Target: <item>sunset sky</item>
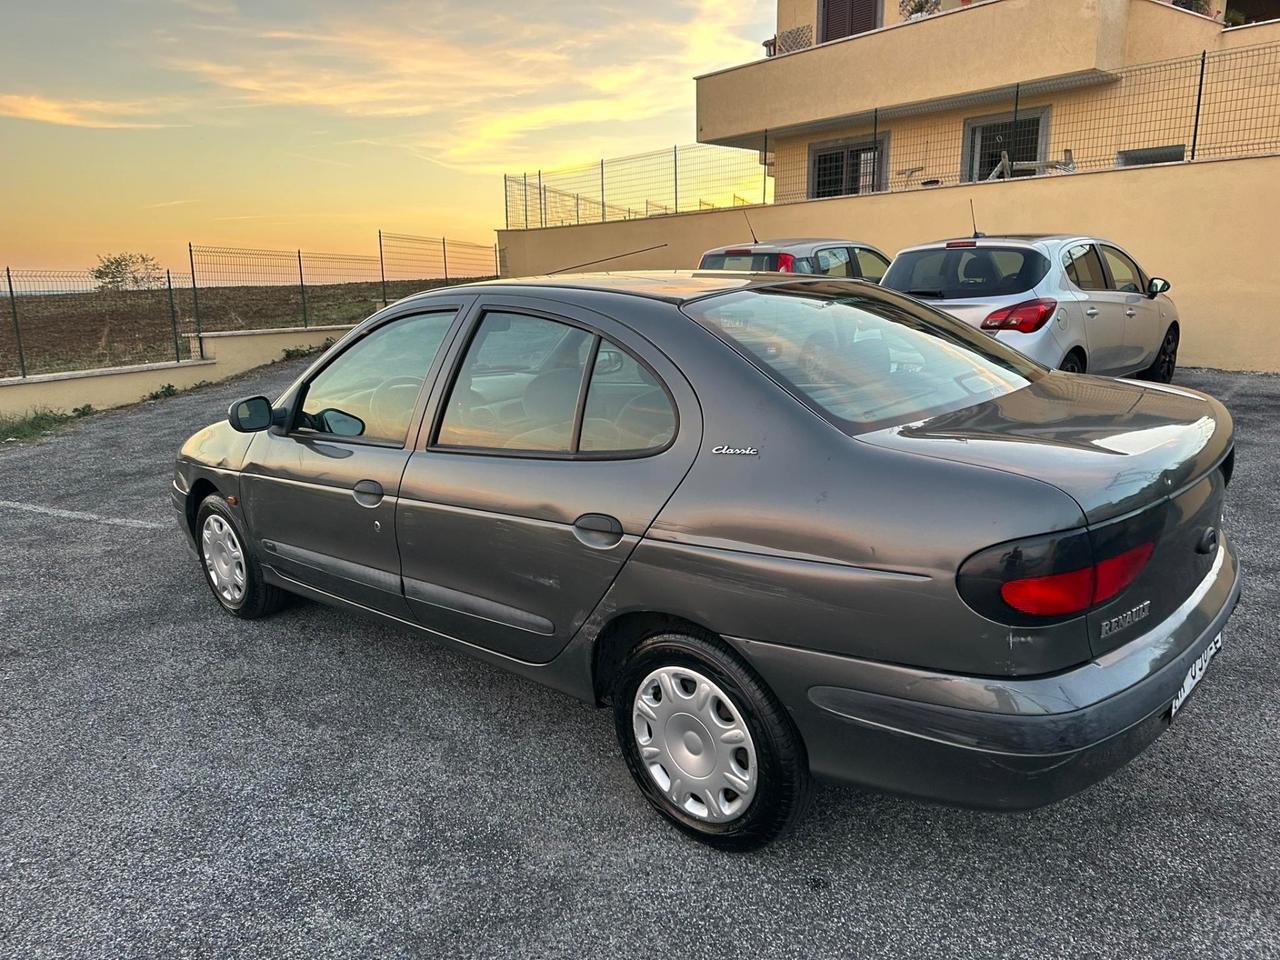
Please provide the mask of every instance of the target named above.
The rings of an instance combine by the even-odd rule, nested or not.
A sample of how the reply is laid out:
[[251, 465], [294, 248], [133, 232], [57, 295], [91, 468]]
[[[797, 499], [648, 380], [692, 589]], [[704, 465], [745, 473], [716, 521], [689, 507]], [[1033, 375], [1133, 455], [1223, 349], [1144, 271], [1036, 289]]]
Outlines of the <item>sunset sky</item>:
[[376, 229], [489, 242], [503, 218], [502, 176], [694, 141], [694, 74], [761, 57], [760, 41], [773, 33], [774, 4], [765, 0], [649, 0], [645, 3], [491, 0], [364, 3], [329, 0], [106, 0], [100, 2], [49, 0], [12, 11], [0, 33], [0, 263], [25, 268], [86, 268], [101, 254], [127, 249], [151, 253], [167, 266], [184, 263], [186, 242], [359, 253], [376, 252]]

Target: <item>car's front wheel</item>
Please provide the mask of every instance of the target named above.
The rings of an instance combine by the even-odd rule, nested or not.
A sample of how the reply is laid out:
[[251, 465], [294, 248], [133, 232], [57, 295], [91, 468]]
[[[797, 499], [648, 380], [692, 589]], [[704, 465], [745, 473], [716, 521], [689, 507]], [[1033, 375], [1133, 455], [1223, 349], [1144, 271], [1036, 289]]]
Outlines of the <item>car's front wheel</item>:
[[803, 743], [791, 719], [773, 695], [741, 661], [718, 641], [681, 634], [664, 634], [648, 638], [633, 649], [619, 671], [612, 692], [617, 736], [631, 773], [648, 801], [681, 830], [717, 848], [743, 850], [758, 847], [774, 839], [797, 821], [807, 805], [811, 782]]
[[254, 619], [268, 615], [280, 607], [285, 597], [283, 591], [264, 581], [260, 567], [252, 553], [246, 547], [247, 539], [226, 500], [213, 493], [202, 501], [197, 512], [196, 541], [207, 584], [220, 605], [231, 614], [244, 619]]
[[1166, 333], [1151, 365], [1138, 376], [1142, 379], [1155, 382], [1168, 383], [1172, 381], [1176, 368], [1180, 336], [1177, 326], [1170, 326]]

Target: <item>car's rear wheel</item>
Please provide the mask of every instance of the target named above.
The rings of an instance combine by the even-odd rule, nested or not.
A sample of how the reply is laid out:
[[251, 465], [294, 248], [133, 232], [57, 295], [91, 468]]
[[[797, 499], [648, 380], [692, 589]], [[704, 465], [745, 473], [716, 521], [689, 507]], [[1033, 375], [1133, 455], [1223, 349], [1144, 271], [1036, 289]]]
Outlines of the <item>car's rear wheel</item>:
[[797, 821], [807, 805], [811, 782], [803, 743], [789, 716], [762, 682], [719, 641], [681, 634], [664, 634], [645, 639], [627, 656], [612, 687], [616, 732], [631, 773], [649, 803], [683, 831], [717, 848], [742, 850], [758, 847], [774, 839]]
[[212, 494], [202, 501], [197, 513], [196, 541], [207, 584], [220, 605], [231, 614], [246, 619], [254, 619], [268, 615], [278, 609], [285, 599], [284, 593], [273, 585], [265, 583], [258, 561], [246, 547], [248, 541], [226, 501], [220, 496]]
[[1085, 361], [1083, 356], [1078, 349], [1074, 349], [1066, 355], [1063, 359], [1059, 369], [1063, 372], [1079, 374], [1085, 372]]
[[1176, 326], [1170, 326], [1151, 365], [1138, 376], [1142, 379], [1157, 382], [1168, 383], [1172, 381], [1176, 369], [1178, 348], [1180, 339], [1179, 331]]

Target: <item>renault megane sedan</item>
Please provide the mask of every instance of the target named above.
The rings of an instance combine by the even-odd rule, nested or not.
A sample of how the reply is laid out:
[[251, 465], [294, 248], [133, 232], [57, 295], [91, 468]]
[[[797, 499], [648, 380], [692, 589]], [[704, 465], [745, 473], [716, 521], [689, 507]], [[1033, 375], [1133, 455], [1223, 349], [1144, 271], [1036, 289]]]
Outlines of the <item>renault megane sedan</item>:
[[328, 350], [278, 398], [250, 397], [184, 444], [175, 467], [173, 502], [218, 604], [247, 620], [271, 613], [288, 593], [363, 612], [612, 710], [622, 754], [644, 798], [680, 829], [714, 846], [743, 849], [770, 841], [802, 815], [814, 776], [961, 805], [1011, 810], [1047, 804], [1097, 782], [1138, 754], [1182, 712], [1217, 651], [1240, 589], [1240, 568], [1222, 516], [1234, 459], [1232, 419], [1219, 401], [1187, 389], [1057, 373], [920, 301], [868, 283], [816, 277], [682, 273], [536, 277], [433, 290], [382, 309]]

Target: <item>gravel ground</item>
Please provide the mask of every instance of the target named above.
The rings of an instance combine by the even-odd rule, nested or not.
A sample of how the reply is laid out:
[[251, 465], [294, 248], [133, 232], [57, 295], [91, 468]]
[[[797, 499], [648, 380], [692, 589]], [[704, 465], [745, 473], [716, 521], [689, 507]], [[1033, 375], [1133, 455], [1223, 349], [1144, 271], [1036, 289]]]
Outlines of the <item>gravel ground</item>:
[[[824, 785], [799, 831], [758, 854], [723, 855], [684, 840], [646, 808], [616, 752], [609, 715], [377, 623], [301, 601], [271, 620], [247, 624], [219, 613], [173, 523], [167, 495], [173, 455], [185, 435], [221, 414], [231, 397], [278, 388], [300, 369], [296, 362], [159, 402], [92, 416], [36, 444], [0, 446], [0, 955], [11, 957], [241, 956], [1036, 957], [1280, 956], [1280, 752], [1275, 623], [1280, 607], [1278, 500], [1280, 378], [1187, 370], [1178, 380], [1222, 397], [1236, 416], [1239, 444], [1228, 518], [1247, 570], [1246, 592], [1206, 683], [1166, 736], [1111, 780], [1049, 809], [1014, 816], [960, 811]], [[20, 503], [132, 521], [30, 513]]]

